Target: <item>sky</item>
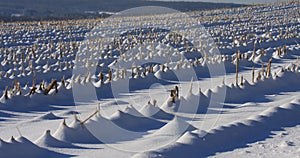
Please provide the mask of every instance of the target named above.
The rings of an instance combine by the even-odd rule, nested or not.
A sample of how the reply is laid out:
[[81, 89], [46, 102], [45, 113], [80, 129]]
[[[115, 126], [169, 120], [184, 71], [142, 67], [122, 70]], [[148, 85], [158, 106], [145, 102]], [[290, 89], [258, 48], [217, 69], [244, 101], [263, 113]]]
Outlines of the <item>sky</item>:
[[285, 0], [161, 0], [164, 1], [190, 1], [205, 2], [210, 2], [225, 3], [230, 3], [245, 4], [254, 4], [269, 3], [281, 1], [287, 1]]

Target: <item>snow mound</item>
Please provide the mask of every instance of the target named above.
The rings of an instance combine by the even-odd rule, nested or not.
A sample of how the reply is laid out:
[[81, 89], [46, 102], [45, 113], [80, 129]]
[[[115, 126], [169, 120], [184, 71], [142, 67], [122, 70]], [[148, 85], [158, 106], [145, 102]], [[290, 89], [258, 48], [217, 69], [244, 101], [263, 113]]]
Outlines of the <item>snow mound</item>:
[[53, 120], [62, 119], [62, 118], [57, 116], [51, 112], [49, 112], [47, 113], [42, 115], [34, 119], [34, 120], [38, 121], [36, 120]]
[[97, 143], [101, 143], [98, 139], [94, 137], [86, 127], [86, 126], [77, 120], [74, 120], [74, 121], [70, 127], [66, 125], [65, 119], [60, 125], [54, 134], [54, 137], [60, 140], [72, 143], [85, 143], [90, 144]]
[[35, 144], [39, 145], [38, 146], [44, 147], [48, 147], [65, 148], [80, 148], [67, 142], [61, 141], [55, 138], [51, 135], [50, 130], [47, 130], [44, 134], [35, 141]]
[[62, 154], [45, 149], [38, 146], [33, 143], [26, 138], [24, 137], [20, 137], [15, 140], [13, 138], [10, 142], [6, 142], [2, 140], [0, 140], [0, 153], [1, 157], [5, 157], [18, 158], [18, 157], [31, 158], [38, 157], [49, 158], [58, 157], [56, 158], [63, 157], [69, 157], [72, 155], [68, 155]]
[[[184, 134], [177, 142], [169, 145], [156, 151], [151, 151], [137, 154], [136, 157], [169, 157], [176, 158], [185, 157], [186, 152], [191, 153], [190, 157], [206, 157], [215, 153], [225, 151], [231, 150], [245, 145], [249, 143], [254, 142], [268, 138], [271, 134], [271, 131], [280, 130], [284, 127], [299, 125], [300, 121], [297, 116], [299, 116], [300, 112], [300, 104], [289, 103], [277, 107], [273, 107], [263, 111], [260, 115], [254, 116], [242, 121], [232, 123], [228, 125], [219, 127], [209, 131], [206, 135], [202, 136], [193, 134], [189, 132]], [[287, 142], [282, 142], [279, 147], [285, 147], [294, 145], [293, 143]]]
[[139, 112], [136, 108], [131, 105], [127, 106], [123, 111], [125, 113], [135, 116], [140, 117], [144, 117], [144, 115]]
[[190, 67], [185, 67], [187, 68], [182, 68], [176, 69], [178, 68], [172, 69], [166, 69], [165, 71], [161, 71], [161, 70], [158, 71], [153, 75], [157, 78], [161, 80], [170, 81], [190, 81], [191, 79], [191, 75], [194, 75], [196, 73], [194, 69]]
[[178, 108], [178, 112], [191, 113], [197, 113], [199, 104], [199, 96], [194, 95], [194, 94], [191, 93], [189, 94], [185, 97], [181, 97], [180, 100], [180, 106]]
[[185, 144], [189, 145], [190, 144], [194, 144], [199, 138], [200, 137], [196, 134], [191, 132], [192, 131], [188, 131], [184, 133], [177, 141], [177, 143]]
[[145, 104], [147, 105], [144, 105], [140, 111], [143, 115], [147, 117], [151, 117], [157, 119], [169, 120], [173, 119], [174, 115], [166, 112], [158, 107], [154, 105], [150, 104]]
[[[256, 100], [260, 101], [261, 100], [265, 99], [264, 96], [268, 94], [273, 94], [282, 91], [292, 91], [299, 90], [299, 86], [298, 82], [299, 78], [299, 73], [297, 73], [289, 71], [286, 71], [278, 73], [278, 77], [274, 78], [270, 77], [271, 78], [262, 78], [261, 80], [257, 80], [255, 84], [251, 84], [247, 81], [245, 81], [243, 86], [238, 86], [234, 85], [230, 86], [226, 86], [226, 95], [225, 102], [230, 103], [241, 103], [252, 102]], [[287, 87], [287, 83], [290, 85], [295, 85]]]
[[161, 107], [161, 109], [167, 112], [173, 113], [178, 111], [178, 109], [180, 106], [180, 99], [175, 99], [175, 102], [173, 102], [172, 103], [171, 98], [167, 98], [169, 99], [165, 101], [165, 102]]
[[123, 112], [119, 110], [111, 116], [110, 120], [120, 127], [128, 130], [135, 131], [145, 131], [155, 129], [157, 129], [165, 125], [165, 123], [149, 118], [145, 117], [139, 117], [131, 115]]
[[115, 143], [115, 142], [131, 140], [138, 138], [147, 133], [137, 132], [129, 131], [125, 129], [120, 127], [110, 120], [105, 118], [98, 114], [91, 119], [87, 121], [86, 126], [92, 134], [100, 140], [105, 143]]
[[193, 114], [198, 113], [198, 114], [202, 113], [206, 113], [210, 104], [210, 99], [212, 92], [209, 88], [205, 93], [200, 92], [200, 93], [196, 95], [192, 93], [187, 93], [189, 94], [185, 97], [180, 97], [179, 99], [175, 100], [175, 103], [171, 102], [170, 99], [165, 102], [162, 106], [161, 108], [165, 111], [172, 113], [174, 112], [191, 113]]
[[188, 131], [192, 131], [197, 129], [197, 128], [191, 125], [182, 119], [176, 116], [175, 115], [174, 119], [169, 122], [164, 126], [154, 133], [156, 135], [162, 135], [166, 134], [171, 135], [181, 135], [185, 132]]
[[177, 81], [178, 79], [175, 73], [172, 71], [168, 69], [164, 72], [159, 70], [160, 71], [158, 71], [154, 74], [156, 78], [157, 77], [159, 79], [161, 79], [171, 81]]

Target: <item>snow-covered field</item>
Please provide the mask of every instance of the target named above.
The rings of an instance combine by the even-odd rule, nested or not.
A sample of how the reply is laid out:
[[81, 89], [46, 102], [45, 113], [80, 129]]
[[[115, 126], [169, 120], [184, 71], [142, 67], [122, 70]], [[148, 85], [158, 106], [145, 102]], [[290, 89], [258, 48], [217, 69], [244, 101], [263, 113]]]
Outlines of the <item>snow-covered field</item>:
[[[179, 157], [300, 157], [300, 79], [298, 55], [300, 51], [300, 29], [299, 4], [295, 2], [287, 2], [230, 9], [215, 10], [199, 12], [181, 13], [158, 7], [139, 8], [119, 13], [107, 19], [7, 23], [1, 23], [0, 62], [0, 87], [2, 91], [0, 101], [0, 157], [99, 157], [103, 158], [120, 157]], [[148, 15], [132, 16], [142, 12]], [[157, 15], [149, 15], [150, 12], [161, 13]]]

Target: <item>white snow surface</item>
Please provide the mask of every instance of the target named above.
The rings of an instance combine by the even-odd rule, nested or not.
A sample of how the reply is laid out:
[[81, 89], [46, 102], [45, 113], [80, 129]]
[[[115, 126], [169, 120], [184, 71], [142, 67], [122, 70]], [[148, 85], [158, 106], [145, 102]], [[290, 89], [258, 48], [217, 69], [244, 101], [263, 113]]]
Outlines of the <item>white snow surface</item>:
[[[0, 83], [1, 94], [0, 101], [0, 157], [25, 158], [56, 157], [99, 157], [103, 158], [120, 157], [150, 158], [157, 157], [175, 158], [196, 157], [300, 157], [300, 81], [299, 60], [300, 46], [297, 42], [300, 38], [300, 21], [296, 14], [299, 8], [298, 3], [286, 2], [231, 9], [195, 12], [195, 17], [199, 18], [213, 39], [206, 39], [199, 43], [191, 41], [200, 50], [205, 52], [202, 56], [179, 44], [187, 44], [184, 38], [178, 37], [178, 48], [173, 48], [171, 43], [154, 42], [140, 47], [136, 45], [132, 52], [118, 56], [117, 49], [107, 53], [100, 45], [95, 46], [90, 40], [87, 44], [80, 40], [95, 24], [90, 20], [56, 23], [28, 23], [35, 34], [34, 36], [16, 24], [1, 24], [5, 33], [1, 40], [0, 58], [1, 62]], [[84, 63], [83, 74], [72, 74], [74, 61]], [[128, 35], [122, 37], [122, 44], [127, 46], [135, 39]], [[173, 22], [170, 15], [158, 15], [165, 24]], [[103, 81], [99, 79], [101, 75], [99, 70], [93, 75], [89, 70], [96, 65], [103, 73]], [[104, 29], [92, 33], [102, 36], [111, 33]], [[82, 46], [84, 51], [74, 56], [77, 44]], [[239, 63], [238, 81], [236, 84], [236, 63]], [[111, 23], [101, 23], [105, 28], [115, 24], [116, 20]], [[127, 26], [131, 21], [127, 18], [120, 22]], [[8, 33], [10, 29], [17, 30], [14, 37]], [[52, 81], [55, 86], [50, 91], [46, 89]], [[12, 40], [17, 34], [21, 34], [20, 40]], [[185, 26], [184, 19], [175, 26]], [[86, 57], [85, 50], [95, 52]], [[172, 35], [168, 34], [165, 40], [173, 39]], [[241, 51], [241, 58], [237, 59], [237, 51]], [[142, 65], [153, 62], [161, 63], [154, 65]], [[81, 97], [76, 98], [76, 92], [81, 92]], [[29, 94], [35, 85], [36, 89], [33, 94]], [[196, 36], [192, 29], [189, 36]], [[216, 48], [220, 51], [221, 55], [216, 55]], [[271, 71], [267, 72], [269, 60]], [[209, 72], [216, 69], [216, 75]], [[212, 45], [212, 40], [216, 41], [216, 46]], [[109, 70], [113, 70], [111, 79]], [[252, 71], [256, 75], [252, 79]], [[67, 29], [62, 32], [60, 27]], [[223, 66], [225, 72], [220, 72]], [[94, 60], [101, 61], [94, 64]]]

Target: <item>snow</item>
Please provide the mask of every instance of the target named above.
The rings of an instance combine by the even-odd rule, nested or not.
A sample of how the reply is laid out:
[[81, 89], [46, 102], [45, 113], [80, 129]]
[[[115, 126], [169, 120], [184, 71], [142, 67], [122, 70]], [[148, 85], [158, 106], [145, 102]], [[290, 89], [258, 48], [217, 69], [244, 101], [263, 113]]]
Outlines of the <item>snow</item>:
[[168, 133], [170, 135], [178, 136], [185, 132], [186, 131], [191, 131], [197, 129], [191, 125], [190, 124], [186, 122], [182, 119], [176, 116], [175, 115], [174, 119], [169, 122], [164, 126], [157, 131], [156, 130], [155, 135], [162, 135], [166, 133]]
[[62, 119], [62, 118], [55, 115], [51, 112], [47, 113], [43, 115], [36, 118], [36, 121], [49, 120]]
[[39, 147], [24, 137], [20, 137], [15, 140], [13, 138], [10, 142], [6, 142], [2, 140], [1, 141], [1, 145], [0, 150], [1, 156], [6, 157], [29, 157], [27, 158], [34, 157], [61, 157], [72, 156], [70, 155], [66, 155], [57, 153], [43, 148]]
[[70, 127], [66, 125], [65, 119], [60, 125], [56, 131], [55, 130], [54, 137], [56, 138], [59, 140], [60, 140], [72, 143], [102, 143], [85, 127], [86, 126], [77, 120], [74, 120], [71, 125]]
[[121, 111], [118, 111], [110, 117], [110, 120], [116, 124], [117, 125], [125, 129], [132, 131], [145, 131], [162, 127], [164, 124], [164, 123], [150, 118], [144, 117], [140, 117], [132, 115], [128, 114], [130, 113], [125, 113]]
[[[300, 111], [300, 104], [289, 103], [281, 106], [275, 107], [270, 108], [264, 111], [259, 115], [249, 118], [245, 120], [235, 122], [228, 125], [218, 127], [209, 131], [203, 138], [189, 132], [187, 132], [175, 143], [159, 150], [154, 152], [149, 152], [142, 154], [142, 157], [155, 157], [161, 155], [168, 157], [183, 157], [186, 153], [181, 151], [188, 151], [193, 153], [192, 157], [197, 157], [208, 156], [216, 152], [220, 152], [225, 150], [233, 149], [237, 147], [245, 145], [244, 143], [248, 143], [260, 140], [274, 130], [279, 130], [283, 127], [295, 126], [300, 123], [297, 117]], [[287, 142], [283, 142], [282, 146], [289, 146], [292, 144]], [[285, 121], [289, 119], [289, 122]], [[243, 140], [242, 142], [239, 140]]]
[[171, 120], [174, 116], [175, 115], [166, 112], [161, 109], [155, 105], [154, 105], [150, 103], [145, 105], [141, 108], [140, 112], [143, 114], [143, 115], [147, 117], [151, 117], [157, 119], [162, 119]]
[[88, 121], [86, 126], [87, 126], [90, 131], [100, 140], [101, 140], [105, 143], [110, 143], [115, 142], [126, 141], [138, 138], [147, 133], [137, 132], [133, 132], [120, 127], [114, 123], [110, 120], [105, 118], [102, 116], [98, 114]]
[[61, 141], [55, 138], [51, 135], [51, 131], [50, 130], [46, 130], [44, 134], [35, 141], [35, 145], [36, 144], [39, 146], [44, 147], [48, 147], [65, 148], [81, 148], [76, 146], [70, 143]]
[[[46, 21], [39, 23], [29, 22], [19, 26], [17, 23], [1, 23], [3, 33], [0, 51], [1, 70], [0, 75], [0, 153], [1, 157], [157, 157], [277, 157], [299, 157], [300, 110], [299, 57], [300, 45], [295, 41], [299, 40], [299, 21], [294, 12], [299, 7], [295, 3], [287, 2], [234, 9], [220, 9], [193, 13], [193, 17], [200, 21], [212, 38], [197, 29], [197, 25], [178, 19], [187, 17], [170, 14], [155, 15], [164, 29], [153, 27], [145, 15], [142, 25], [148, 26], [139, 30], [130, 26], [143, 17], [119, 19], [109, 18], [99, 22], [100, 29], [92, 28], [96, 25], [93, 20], [55, 21]], [[95, 38], [110, 36], [116, 38], [117, 45], [113, 47], [109, 39], [104, 38], [98, 41]], [[121, 28], [111, 32], [110, 28], [124, 26], [132, 32], [127, 32]], [[269, 61], [272, 61], [270, 68], [271, 73], [267, 73]], [[173, 24], [179, 29], [171, 32]], [[14, 38], [9, 30], [16, 31]], [[158, 38], [149, 40], [148, 35]], [[140, 33], [150, 31], [149, 35]], [[139, 42], [140, 38], [145, 38], [145, 41]], [[33, 32], [27, 32], [28, 27]], [[49, 90], [52, 81], [53, 88]], [[120, 33], [120, 37], [114, 36]]]

